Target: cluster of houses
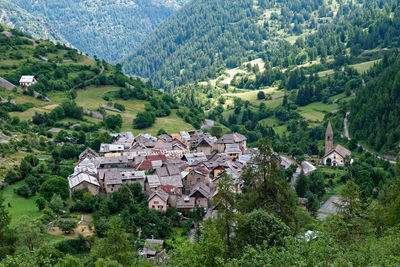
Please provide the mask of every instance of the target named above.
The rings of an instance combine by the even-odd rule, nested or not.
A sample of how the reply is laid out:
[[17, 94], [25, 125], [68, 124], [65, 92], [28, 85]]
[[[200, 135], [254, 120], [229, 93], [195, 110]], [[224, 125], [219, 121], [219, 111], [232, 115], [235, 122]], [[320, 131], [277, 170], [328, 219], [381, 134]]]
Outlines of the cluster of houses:
[[213, 200], [218, 194], [217, 183], [223, 173], [230, 174], [235, 184], [235, 190], [240, 193], [241, 187], [240, 176], [245, 165], [251, 163], [256, 150], [246, 147], [246, 137], [238, 133], [226, 134], [219, 138], [210, 135], [201, 131], [182, 131], [178, 134], [165, 134], [155, 137], [148, 134], [140, 134], [135, 136], [130, 132], [112, 134], [114, 141], [110, 144], [101, 144], [99, 153], [89, 148], [82, 152], [72, 174], [68, 177], [71, 195], [75, 190], [86, 188], [92, 195], [103, 194], [109, 195], [117, 191], [124, 185], [128, 185], [139, 182], [144, 192], [148, 197], [148, 204], [149, 208], [166, 211], [169, 206], [189, 211], [199, 207], [207, 209], [213, 206]]

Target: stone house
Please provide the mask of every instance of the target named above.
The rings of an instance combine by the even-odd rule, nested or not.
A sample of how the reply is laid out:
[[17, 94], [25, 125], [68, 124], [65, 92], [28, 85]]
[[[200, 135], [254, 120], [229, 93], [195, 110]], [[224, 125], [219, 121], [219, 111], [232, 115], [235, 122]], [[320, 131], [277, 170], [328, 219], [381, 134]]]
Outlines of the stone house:
[[246, 144], [247, 138], [244, 136], [238, 133], [234, 133], [230, 134], [226, 134], [219, 138], [217, 142], [218, 146], [218, 150], [221, 154], [222, 153], [226, 152], [226, 145], [229, 144], [237, 144], [239, 145], [239, 149], [242, 151], [246, 149]]
[[99, 193], [100, 189], [100, 185], [97, 179], [95, 176], [85, 172], [80, 172], [72, 174], [68, 178], [69, 186], [70, 190], [70, 194], [71, 196], [74, 191], [82, 189], [87, 188], [89, 192], [93, 195], [97, 195]]
[[157, 190], [157, 188], [161, 185], [159, 177], [156, 175], [146, 175], [146, 177], [144, 183], [144, 190], [148, 196], [149, 195], [153, 193], [153, 192]]
[[179, 197], [176, 202], [176, 207], [177, 209], [181, 209], [187, 211], [193, 211], [193, 210], [195, 207], [195, 198], [193, 197], [185, 196], [183, 197]]
[[168, 207], [167, 203], [169, 196], [168, 194], [161, 189], [158, 189], [155, 191], [149, 196], [148, 201], [148, 207], [149, 209], [153, 209], [160, 210], [164, 212], [166, 211]]
[[194, 185], [198, 183], [203, 183], [207, 185], [208, 186], [210, 186], [210, 171], [204, 167], [196, 167], [192, 169], [191, 169], [187, 175], [182, 179], [182, 181], [184, 188], [184, 193], [188, 195], [191, 191]]
[[212, 195], [211, 194], [209, 186], [205, 185], [205, 184], [200, 182], [193, 186], [192, 191], [189, 195], [189, 197], [193, 197], [195, 200], [195, 206], [197, 207], [208, 208], [209, 204], [209, 200], [210, 200]]
[[214, 145], [216, 144], [212, 142], [207, 138], [202, 138], [199, 143], [198, 142], [195, 148], [197, 153], [201, 152], [205, 154], [206, 155], [211, 155], [212, 151], [216, 149], [218, 147]]

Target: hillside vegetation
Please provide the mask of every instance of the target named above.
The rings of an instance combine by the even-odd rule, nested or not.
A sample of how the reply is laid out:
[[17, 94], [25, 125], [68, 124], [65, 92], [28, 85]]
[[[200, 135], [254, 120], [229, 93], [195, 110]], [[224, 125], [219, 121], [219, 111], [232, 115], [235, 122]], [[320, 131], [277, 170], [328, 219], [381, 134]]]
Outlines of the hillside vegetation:
[[400, 139], [400, 127], [399, 123], [400, 111], [399, 101], [400, 91], [400, 57], [398, 51], [390, 56], [385, 56], [382, 62], [369, 71], [370, 76], [365, 87], [361, 87], [358, 91], [357, 96], [351, 103], [350, 130], [355, 138], [365, 143], [377, 151], [395, 153], [399, 151], [398, 143]]
[[[19, 80], [22, 75], [34, 75], [38, 81], [35, 85], [25, 89], [16, 87], [13, 91], [0, 90], [0, 95], [3, 100], [1, 117], [6, 118], [16, 116], [23, 120], [32, 120], [34, 124], [46, 127], [63, 127], [67, 129], [73, 124], [84, 122], [96, 128], [105, 128], [113, 131], [118, 130], [133, 130], [133, 126], [137, 129], [136, 133], [146, 128], [154, 134], [163, 127], [171, 130], [190, 129], [190, 124], [184, 122], [177, 114], [186, 114], [186, 121], [190, 123], [194, 121], [170, 96], [163, 94], [152, 87], [151, 83], [145, 83], [138, 79], [132, 79], [122, 74], [120, 66], [113, 66], [104, 61], [91, 59], [81, 54], [76, 50], [59, 44], [55, 45], [49, 41], [35, 40], [19, 31], [0, 27], [0, 52], [0, 76], [15, 85], [19, 85]], [[172, 126], [165, 126], [164, 123], [159, 123], [157, 118], [165, 122], [169, 121]], [[197, 124], [201, 123], [196, 118]]]
[[[251, 1], [192, 1], [167, 20], [140, 46], [129, 56], [122, 61], [124, 70], [128, 73], [150, 78], [158, 88], [171, 89], [198, 81], [202, 81], [217, 77], [225, 68], [234, 68], [249, 60], [262, 58], [268, 67], [284, 69], [313, 61], [327, 63], [334, 58], [336, 62], [331, 67], [341, 65], [349, 60], [348, 55], [358, 56], [366, 49], [390, 47], [397, 45], [398, 19], [395, 1], [333, 1], [328, 3], [324, 1], [258, 1], [256, 5]], [[271, 82], [275, 79], [259, 80], [252, 88]], [[364, 61], [372, 59], [364, 57]]]
[[[58, 40], [65, 40], [80, 50], [92, 56], [96, 54], [99, 58], [114, 61], [121, 58], [140, 42], [164, 20], [176, 10], [184, 4], [185, 0], [158, 1], [136, 0], [127, 0], [119, 1], [105, 0], [88, 1], [90, 0], [78, 1], [71, 0], [61, 1], [55, 0], [45, 1], [23, 0], [2, 0], [4, 3], [3, 8], [6, 13], [12, 13], [12, 9], [17, 5], [23, 12], [18, 17], [13, 16], [12, 21], [17, 20], [16, 26], [18, 30], [22, 27], [27, 33], [34, 34], [35, 23], [31, 22], [31, 17], [38, 18], [51, 28], [53, 32], [59, 34], [62, 38], [55, 38]], [[49, 35], [39, 34], [37, 35], [44, 39]], [[26, 17], [25, 13], [30, 13]]]

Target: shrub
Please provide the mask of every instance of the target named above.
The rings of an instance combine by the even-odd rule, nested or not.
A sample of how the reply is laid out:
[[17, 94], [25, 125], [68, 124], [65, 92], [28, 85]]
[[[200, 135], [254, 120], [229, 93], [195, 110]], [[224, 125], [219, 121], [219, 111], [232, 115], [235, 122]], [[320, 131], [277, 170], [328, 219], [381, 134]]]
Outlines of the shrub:
[[77, 227], [77, 223], [76, 221], [66, 220], [62, 220], [58, 222], [57, 225], [64, 233], [69, 234]]
[[126, 109], [124, 105], [118, 103], [114, 103], [114, 106], [115, 108], [120, 110], [121, 111], [125, 111]]
[[55, 245], [56, 249], [64, 253], [75, 254], [79, 254], [83, 252], [88, 251], [89, 247], [88, 246], [88, 241], [85, 237], [80, 234], [79, 235], [78, 239], [66, 239], [60, 242]]
[[29, 189], [28, 185], [25, 184], [23, 185], [17, 189], [16, 188], [16, 193], [20, 196], [24, 197], [25, 198], [29, 198], [29, 197], [31, 193], [30, 189]]
[[59, 212], [64, 206], [63, 202], [59, 194], [54, 194], [49, 204], [49, 207], [55, 212]]

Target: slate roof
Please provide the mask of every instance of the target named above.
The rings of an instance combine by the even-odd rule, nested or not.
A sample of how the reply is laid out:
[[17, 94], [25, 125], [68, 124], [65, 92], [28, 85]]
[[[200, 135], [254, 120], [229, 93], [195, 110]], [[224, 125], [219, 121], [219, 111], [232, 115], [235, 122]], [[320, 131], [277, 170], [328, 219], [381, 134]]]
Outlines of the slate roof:
[[173, 145], [171, 144], [173, 143], [164, 143], [156, 142], [153, 149], [161, 150], [165, 150], [169, 151], [172, 150]]
[[173, 139], [170, 135], [166, 134], [161, 134], [163, 135], [158, 136], [158, 139], [163, 141], [164, 142], [169, 143], [173, 141]]
[[128, 162], [128, 158], [125, 156], [119, 156], [115, 157], [99, 157], [95, 158], [98, 159], [100, 165], [108, 164], [127, 164]]
[[79, 173], [75, 173], [69, 176], [68, 179], [70, 189], [71, 189], [84, 182], [86, 182], [94, 185], [98, 187], [100, 186], [100, 185], [96, 177], [87, 173], [83, 172], [77, 172]]
[[[104, 169], [104, 171], [99, 172], [99, 175], [101, 175], [104, 177], [104, 183], [106, 186], [109, 185], [118, 185], [122, 184], [122, 181], [120, 173], [118, 169], [119, 168], [112, 168], [108, 169]], [[102, 176], [98, 176], [100, 177]]]
[[200, 183], [195, 184], [192, 189], [191, 193], [189, 195], [191, 198], [197, 192], [198, 192], [204, 196], [205, 198], [209, 199], [211, 196], [211, 192], [209, 187], [203, 183], [202, 182], [198, 182]]
[[324, 157], [326, 157], [333, 153], [333, 152], [337, 152], [338, 154], [344, 158], [351, 155], [351, 152], [349, 150], [342, 146], [341, 145], [337, 145], [336, 147], [331, 150], [327, 153], [326, 153]]
[[89, 147], [87, 148], [79, 155], [79, 159], [83, 159], [81, 158], [88, 156], [86, 155], [91, 155], [95, 157], [99, 157], [99, 155], [93, 150]]
[[177, 188], [182, 188], [183, 186], [182, 182], [181, 175], [172, 175], [174, 176], [159, 177], [160, 183], [162, 185], [171, 185]]
[[156, 190], [149, 196], [148, 201], [149, 201], [154, 197], [157, 195], [158, 196], [164, 201], [167, 202], [169, 197], [168, 193], [167, 193], [161, 189], [158, 189]]
[[217, 144], [229, 144], [238, 143], [244, 141], [248, 140], [247, 139], [246, 137], [238, 133], [233, 133], [231, 134], [226, 134], [219, 138], [217, 142], [219, 143]]
[[196, 165], [194, 164], [199, 163], [207, 161], [207, 158], [203, 152], [200, 152], [196, 153], [188, 153], [184, 155], [189, 165]]
[[226, 144], [225, 147], [226, 145], [225, 152], [228, 154], [238, 154], [242, 152], [239, 147], [239, 144], [237, 143], [233, 144]]
[[149, 187], [152, 188], [156, 188], [160, 185], [161, 185], [159, 177], [156, 175], [148, 175], [147, 174], [146, 179], [149, 184]]
[[195, 206], [195, 199], [194, 197], [190, 197], [187, 196], [183, 197], [179, 197], [176, 202], [176, 208], [179, 209], [193, 209]]
[[[175, 165], [167, 165], [167, 168], [169, 175], [179, 175], [181, 171], [179, 166]], [[185, 164], [181, 164], [181, 166], [183, 165]]]
[[162, 168], [157, 168], [155, 173], [160, 177], [170, 176], [169, 175], [167, 167], [160, 167]]

